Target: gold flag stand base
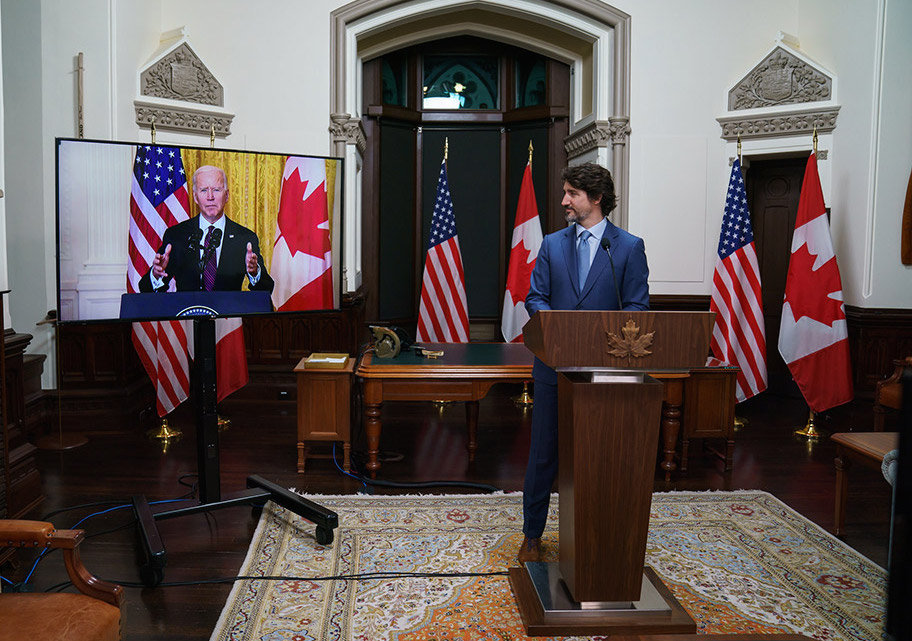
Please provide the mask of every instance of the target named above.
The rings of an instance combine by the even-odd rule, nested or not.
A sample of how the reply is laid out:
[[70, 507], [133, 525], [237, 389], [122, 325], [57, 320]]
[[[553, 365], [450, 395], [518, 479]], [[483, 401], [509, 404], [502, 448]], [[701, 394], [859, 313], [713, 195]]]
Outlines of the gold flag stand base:
[[743, 417], [735, 416], [733, 423], [734, 429], [735, 431], [739, 431], [749, 424], [749, 420]]
[[434, 406], [439, 412], [443, 412], [446, 408], [453, 403], [453, 401], [445, 400], [434, 400], [432, 402]]
[[180, 430], [170, 428], [169, 423], [167, 418], [162, 418], [158, 429], [152, 429], [147, 432], [148, 437], [152, 439], [166, 440], [179, 437], [183, 434]]
[[218, 415], [217, 423], [218, 425], [218, 431], [221, 432], [227, 431], [231, 425], [231, 419], [220, 415]]
[[55, 451], [60, 451], [72, 449], [80, 447], [88, 442], [88, 438], [80, 433], [60, 433], [52, 435], [47, 435], [38, 439], [35, 444], [40, 450]]
[[515, 405], [524, 408], [531, 407], [533, 404], [533, 398], [528, 391], [528, 382], [523, 382], [523, 388], [520, 394], [511, 398]]
[[828, 437], [828, 433], [824, 431], [817, 431], [815, 423], [815, 414], [813, 410], [810, 410], [809, 417], [806, 425], [803, 429], [795, 431], [795, 435], [801, 436], [806, 438], [809, 440], [815, 440]]

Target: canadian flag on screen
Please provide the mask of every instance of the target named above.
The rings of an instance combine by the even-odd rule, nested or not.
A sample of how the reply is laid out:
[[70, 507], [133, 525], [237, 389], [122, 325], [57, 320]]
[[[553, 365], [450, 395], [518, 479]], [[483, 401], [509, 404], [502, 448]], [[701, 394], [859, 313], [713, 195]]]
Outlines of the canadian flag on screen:
[[522, 329], [529, 317], [524, 305], [525, 298], [529, 291], [531, 276], [543, 238], [532, 181], [531, 160], [524, 169], [511, 244], [511, 250], [504, 299], [502, 319], [502, 333], [506, 342], [522, 342]]
[[285, 164], [272, 260], [270, 271], [276, 282], [271, 298], [277, 311], [290, 311], [333, 308], [333, 287], [325, 160], [317, 158], [289, 157]]
[[847, 327], [841, 281], [829, 229], [815, 155], [810, 154], [801, 191], [788, 271], [780, 329], [779, 350], [811, 410], [819, 412], [850, 401], [853, 397]]

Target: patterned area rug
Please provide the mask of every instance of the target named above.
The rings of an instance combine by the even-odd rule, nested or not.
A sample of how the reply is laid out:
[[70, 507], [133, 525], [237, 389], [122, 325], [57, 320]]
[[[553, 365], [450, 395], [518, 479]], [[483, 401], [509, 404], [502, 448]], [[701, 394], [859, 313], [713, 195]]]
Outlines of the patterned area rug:
[[[236, 583], [211, 639], [276, 641], [347, 640], [357, 641], [512, 640], [526, 639], [506, 576], [462, 578], [417, 577], [390, 579], [311, 581], [307, 577], [388, 571], [415, 573], [499, 571], [512, 566], [521, 538], [521, 494], [456, 496], [308, 497], [338, 512], [340, 523], [331, 546], [321, 546], [314, 541], [313, 525], [270, 503], [265, 509], [240, 575], [302, 577], [298, 580], [269, 581], [249, 580]], [[884, 625], [886, 572], [765, 492], [656, 493], [653, 499], [646, 559], [698, 624], [698, 631], [706, 633], [799, 633], [825, 640], [880, 639]], [[557, 502], [553, 497], [545, 538], [547, 560], [556, 560]]]

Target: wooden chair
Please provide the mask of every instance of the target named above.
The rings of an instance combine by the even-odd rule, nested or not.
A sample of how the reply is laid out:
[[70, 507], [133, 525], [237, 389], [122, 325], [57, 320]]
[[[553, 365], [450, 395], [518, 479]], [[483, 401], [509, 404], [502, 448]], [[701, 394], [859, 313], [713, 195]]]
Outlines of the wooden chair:
[[123, 588], [99, 579], [91, 574], [81, 562], [78, 547], [84, 537], [83, 530], [56, 530], [52, 523], [20, 520], [0, 520], [0, 547], [37, 548], [61, 548], [68, 576], [80, 593], [0, 593], [0, 641], [22, 640], [113, 641], [121, 639], [121, 608], [124, 598]]
[[875, 388], [873, 411], [874, 411], [874, 431], [880, 432], [884, 431], [885, 418], [890, 412], [900, 410], [902, 399], [901, 377], [904, 369], [912, 366], [912, 356], [902, 359], [894, 360], [895, 371], [890, 377], [877, 382]]

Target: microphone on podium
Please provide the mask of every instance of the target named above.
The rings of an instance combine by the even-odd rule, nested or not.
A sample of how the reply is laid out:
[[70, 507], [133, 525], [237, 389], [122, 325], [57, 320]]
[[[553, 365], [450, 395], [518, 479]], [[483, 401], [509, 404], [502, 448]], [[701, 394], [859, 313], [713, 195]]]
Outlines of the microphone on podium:
[[609, 238], [603, 237], [600, 241], [600, 245], [606, 252], [608, 256], [611, 268], [613, 281], [618, 303], [618, 310], [623, 310], [623, 305], [621, 295], [620, 295], [613, 261], [610, 250], [611, 244]]

